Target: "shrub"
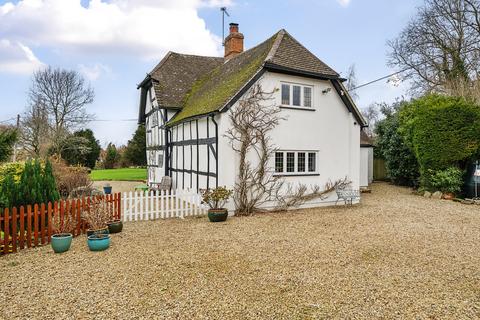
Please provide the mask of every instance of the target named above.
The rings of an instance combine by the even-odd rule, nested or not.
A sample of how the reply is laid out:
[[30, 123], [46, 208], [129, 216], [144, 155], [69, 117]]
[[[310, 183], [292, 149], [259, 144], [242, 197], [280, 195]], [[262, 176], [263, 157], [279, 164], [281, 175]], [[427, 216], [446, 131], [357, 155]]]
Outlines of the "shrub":
[[467, 162], [478, 153], [480, 145], [480, 106], [463, 98], [437, 95], [428, 95], [407, 104], [400, 112], [400, 132], [415, 154], [419, 164], [421, 173], [426, 175], [426, 170], [442, 170], [452, 166], [464, 168]]
[[23, 162], [10, 162], [12, 163], [7, 163], [0, 165], [0, 185], [4, 179], [7, 175], [12, 175], [13, 178], [15, 183], [19, 182], [25, 167], [25, 163]]
[[77, 131], [63, 140], [61, 144], [61, 157], [70, 165], [79, 165], [91, 168], [93, 169], [100, 154], [101, 149], [98, 140], [95, 139], [93, 132], [89, 129]]
[[3, 162], [8, 160], [13, 152], [15, 142], [16, 142], [18, 137], [17, 130], [10, 128], [4, 129], [6, 128], [0, 128], [0, 162]]
[[57, 185], [58, 190], [62, 198], [67, 198], [71, 195], [73, 191], [79, 188], [86, 188], [91, 189], [92, 185], [92, 181], [90, 179], [87, 168], [79, 166], [68, 166], [65, 162], [60, 159], [53, 160], [53, 170], [55, 177]]
[[413, 186], [418, 186], [419, 170], [419, 165], [414, 154], [398, 131], [400, 125], [399, 122], [398, 113], [387, 114], [385, 118], [377, 123], [375, 131], [377, 135], [375, 152], [382, 158], [385, 159], [386, 168], [389, 176], [393, 183], [400, 185]]
[[444, 193], [456, 193], [460, 192], [463, 184], [463, 173], [464, 173], [461, 169], [454, 167], [450, 167], [446, 169], [437, 171], [429, 170], [424, 176], [424, 181], [422, 181], [426, 188], [430, 189], [432, 191], [438, 190]]
[[57, 189], [50, 162], [46, 161], [44, 165], [37, 159], [25, 162], [24, 167], [19, 179], [18, 178], [18, 167], [14, 166], [8, 166], [9, 170], [0, 184], [0, 192], [1, 206], [8, 207], [46, 203], [50, 201], [54, 201], [59, 199], [59, 195]]
[[212, 209], [218, 209], [223, 207], [231, 196], [233, 192], [233, 191], [228, 189], [225, 187], [218, 187], [214, 189], [204, 189], [199, 191], [201, 191], [203, 203], [205, 203]]

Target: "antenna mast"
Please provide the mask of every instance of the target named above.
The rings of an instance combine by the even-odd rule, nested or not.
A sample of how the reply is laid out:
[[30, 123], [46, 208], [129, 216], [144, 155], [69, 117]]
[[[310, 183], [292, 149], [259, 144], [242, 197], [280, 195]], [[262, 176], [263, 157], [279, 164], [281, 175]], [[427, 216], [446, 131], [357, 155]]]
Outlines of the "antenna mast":
[[225, 38], [224, 34], [225, 30], [225, 23], [224, 21], [225, 15], [230, 16], [228, 12], [227, 11], [227, 7], [221, 7], [220, 9], [222, 12], [222, 46], [225, 46]]

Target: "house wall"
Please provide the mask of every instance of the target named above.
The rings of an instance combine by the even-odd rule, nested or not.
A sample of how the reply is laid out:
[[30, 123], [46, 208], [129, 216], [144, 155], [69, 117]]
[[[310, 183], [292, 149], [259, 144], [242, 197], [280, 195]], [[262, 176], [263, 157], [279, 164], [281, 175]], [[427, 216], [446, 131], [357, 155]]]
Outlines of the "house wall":
[[360, 187], [368, 187], [368, 186], [373, 180], [373, 147], [361, 147], [360, 150]]
[[[284, 109], [279, 115], [286, 118], [271, 133], [272, 142], [279, 150], [309, 150], [318, 151], [317, 163], [318, 175], [302, 176], [284, 176], [285, 182], [293, 184], [319, 185], [323, 187], [327, 181], [333, 181], [347, 177], [351, 182], [351, 188], [359, 189], [360, 183], [360, 125], [356, 123], [354, 116], [349, 112], [330, 82], [275, 73], [266, 72], [259, 81], [264, 91], [272, 91], [280, 88], [282, 81], [313, 86], [313, 111]], [[230, 126], [227, 112], [219, 114], [219, 148], [220, 152], [219, 185], [234, 186], [239, 163], [239, 157], [232, 149], [227, 138], [223, 135]], [[332, 194], [326, 199], [313, 201], [306, 206], [315, 206], [335, 203], [337, 195]], [[273, 96], [274, 100], [266, 103], [281, 105], [281, 93], [279, 89]], [[274, 171], [274, 157], [272, 157], [270, 170]], [[321, 93], [328, 88], [332, 88], [328, 93]], [[239, 107], [237, 102], [232, 108]]]
[[163, 126], [175, 113], [174, 111], [159, 107], [155, 95], [154, 90], [151, 88], [147, 90], [147, 95], [145, 112], [147, 116], [145, 121], [147, 153], [147, 179], [149, 185], [160, 183], [161, 179], [165, 174], [166, 148], [165, 144], [166, 138], [166, 131]]
[[172, 145], [171, 150], [171, 160], [169, 166], [171, 173], [173, 187], [184, 189], [189, 188], [195, 190], [213, 188], [217, 186], [216, 135], [216, 128], [215, 123], [211, 117], [204, 117], [190, 121], [184, 122], [170, 128]]

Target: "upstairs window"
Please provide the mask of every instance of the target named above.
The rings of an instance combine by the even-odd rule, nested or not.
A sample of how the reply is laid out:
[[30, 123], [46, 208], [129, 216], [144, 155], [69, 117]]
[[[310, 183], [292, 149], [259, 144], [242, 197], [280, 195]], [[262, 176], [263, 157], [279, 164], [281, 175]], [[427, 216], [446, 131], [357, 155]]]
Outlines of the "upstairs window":
[[282, 84], [282, 89], [281, 93], [282, 97], [282, 105], [289, 105], [290, 103], [290, 85], [286, 84]]
[[296, 84], [282, 83], [281, 86], [281, 105], [287, 107], [312, 108], [313, 104], [313, 99], [312, 94], [313, 88], [312, 86], [308, 86]]

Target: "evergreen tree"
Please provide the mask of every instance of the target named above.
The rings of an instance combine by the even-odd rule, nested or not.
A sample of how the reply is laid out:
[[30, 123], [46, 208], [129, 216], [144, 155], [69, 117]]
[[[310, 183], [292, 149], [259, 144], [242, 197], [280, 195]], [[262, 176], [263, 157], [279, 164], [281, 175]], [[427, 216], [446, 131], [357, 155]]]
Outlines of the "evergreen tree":
[[129, 140], [125, 152], [124, 156], [128, 163], [138, 166], [146, 166], [147, 162], [146, 153], [146, 134], [144, 125], [140, 125], [135, 132], [131, 140]]
[[105, 160], [104, 161], [104, 165], [105, 169], [110, 169], [114, 168], [117, 163], [117, 162], [119, 159], [119, 154], [115, 145], [111, 143], [109, 143], [106, 150]]

